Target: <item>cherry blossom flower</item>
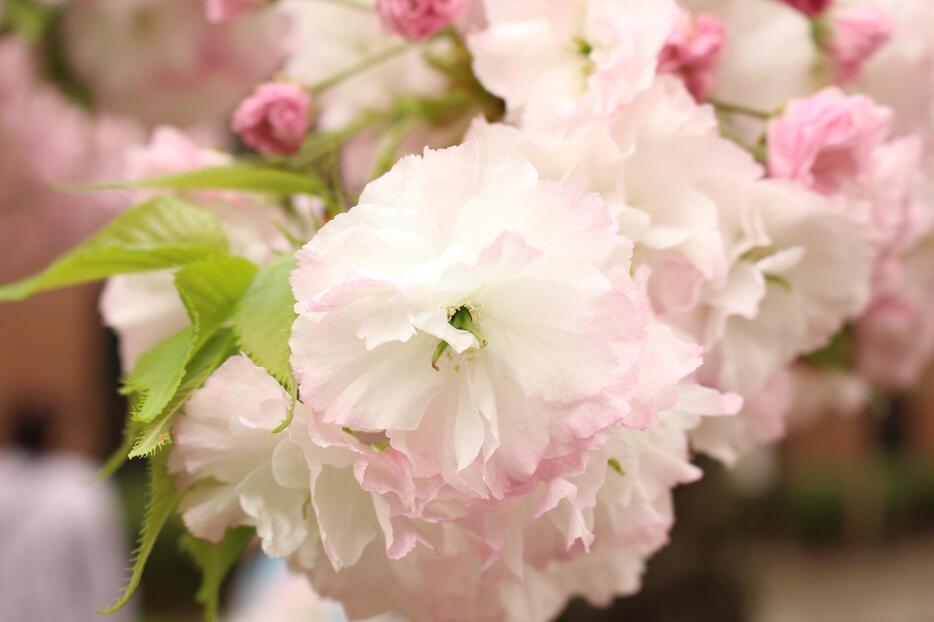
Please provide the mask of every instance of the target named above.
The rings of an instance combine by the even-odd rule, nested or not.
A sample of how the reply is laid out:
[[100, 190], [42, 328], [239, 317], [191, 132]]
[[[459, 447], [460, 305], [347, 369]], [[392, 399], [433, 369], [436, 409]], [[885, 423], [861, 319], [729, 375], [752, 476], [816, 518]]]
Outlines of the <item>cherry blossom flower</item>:
[[686, 86], [696, 100], [702, 101], [715, 89], [716, 77], [722, 51], [726, 43], [726, 34], [723, 26], [717, 18], [708, 14], [699, 14], [693, 17], [684, 12], [661, 52], [659, 64], [659, 72], [676, 74], [684, 80]]
[[[328, 224], [299, 254], [299, 267], [291, 278], [299, 315], [292, 336], [293, 365], [303, 398], [328, 423], [385, 436], [393, 449], [418, 472], [433, 475], [467, 495], [491, 499], [521, 493], [539, 479], [577, 462], [598, 444], [606, 429], [625, 424], [639, 427], [651, 425], [655, 416], [635, 402], [645, 341], [646, 304], [628, 274], [629, 242], [615, 235], [612, 220], [601, 200], [571, 183], [539, 182], [535, 168], [517, 152], [503, 152], [487, 141], [475, 140], [462, 146], [402, 159], [390, 173], [367, 186], [357, 207]], [[387, 382], [401, 367], [408, 370], [405, 382]]]
[[678, 15], [676, 5], [668, 0], [642, 0], [619, 2], [560, 0], [556, 2], [519, 0], [486, 0], [485, 5], [489, 27], [468, 36], [468, 44], [474, 56], [474, 71], [484, 87], [505, 100], [510, 117], [528, 129], [561, 131], [595, 116], [610, 116], [651, 84], [657, 68], [659, 54], [675, 26]]
[[[45, 239], [59, 235], [42, 182], [122, 178], [139, 179], [237, 163], [236, 155], [204, 147], [220, 138], [159, 125], [166, 118], [186, 124], [227, 120], [243, 142], [282, 165], [276, 176], [314, 174], [337, 200], [316, 197], [223, 190], [133, 190], [134, 201], [170, 192], [215, 216], [229, 241], [229, 252], [262, 267], [278, 256], [297, 260], [288, 280], [291, 329], [277, 331], [292, 378], [272, 377], [246, 339], [245, 303], [232, 323], [245, 351], [227, 358], [172, 416], [168, 466], [181, 498], [178, 510], [191, 534], [217, 543], [234, 525], [253, 528], [263, 552], [282, 559], [323, 598], [339, 600], [352, 620], [393, 612], [412, 620], [545, 622], [576, 597], [600, 606], [639, 590], [647, 562], [667, 542], [674, 520], [672, 490], [703, 475], [690, 454], [699, 450], [731, 466], [824, 411], [857, 412], [875, 389], [895, 393], [915, 386], [934, 357], [934, 65], [934, 9], [927, 0], [441, 0], [280, 1], [247, 16], [267, 0], [185, 0], [167, 7], [153, 0], [72, 0], [57, 7], [56, 27], [75, 80], [88, 87], [99, 111], [121, 111], [156, 129], [141, 146], [107, 116], [79, 111], [45, 83], [14, 37], [0, 43], [0, 144], [16, 156], [0, 174], [0, 204], [21, 225], [38, 209]], [[118, 333], [123, 367], [190, 322], [169, 270], [112, 277], [100, 301], [105, 322]], [[827, 371], [817, 363], [832, 356], [854, 369]], [[34, 143], [54, 148], [37, 160]], [[314, 227], [301, 216], [317, 209]]]
[[849, 180], [857, 178], [866, 172], [870, 165], [873, 152], [887, 137], [890, 112], [863, 96], [848, 96], [838, 89], [828, 88], [812, 96], [790, 102], [781, 116], [770, 124], [768, 134], [768, 168], [773, 177], [795, 181], [825, 194], [833, 193]]
[[635, 243], [635, 263], [653, 268], [647, 286], [655, 311], [661, 315], [696, 307], [702, 282], [723, 279], [729, 270], [730, 259], [721, 221], [734, 222], [740, 218], [740, 203], [714, 191], [718, 179], [728, 186], [733, 179], [747, 181], [759, 179], [761, 171], [749, 155], [717, 134], [717, 121], [709, 107], [698, 106], [676, 78], [661, 75], [656, 83], [608, 121], [589, 124], [565, 137], [542, 132], [521, 131], [506, 125], [475, 125], [472, 134], [493, 137], [510, 148], [520, 148], [546, 179], [580, 178], [586, 181], [588, 189], [601, 194], [623, 233]]
[[[717, 319], [722, 335], [705, 354], [705, 365], [697, 374], [701, 382], [743, 395], [749, 402], [741, 416], [730, 422], [704, 421], [697, 432], [699, 446], [730, 463], [751, 448], [780, 436], [786, 409], [778, 410], [778, 404], [790, 405], [790, 395], [779, 375], [800, 356], [824, 348], [838, 331], [861, 314], [869, 300], [871, 276], [877, 258], [865, 228], [838, 205], [792, 184], [761, 180], [744, 188], [735, 185], [729, 192], [744, 195], [749, 202], [744, 224], [732, 251], [737, 260], [720, 294], [746, 303], [733, 305], [733, 312]], [[775, 391], [778, 397], [755, 402], [766, 391]], [[717, 441], [706, 427], [718, 428]], [[715, 288], [707, 294], [714, 297]]]
[[450, 24], [464, 14], [472, 0], [377, 0], [376, 5], [377, 10], [384, 25], [387, 29], [413, 41], [424, 40]]
[[[676, 80], [665, 76], [607, 123], [592, 124], [564, 138], [496, 126], [474, 128], [521, 149], [547, 179], [582, 178], [605, 198], [625, 234], [635, 242], [634, 264], [648, 269], [647, 288], [656, 318], [673, 326], [706, 348], [705, 362], [697, 377], [703, 384], [738, 393], [750, 400], [740, 417], [707, 422], [702, 447], [729, 461], [752, 447], [776, 440], [782, 433], [789, 400], [778, 376], [800, 355], [823, 346], [846, 321], [857, 316], [866, 303], [874, 253], [868, 232], [846, 208], [795, 186], [763, 179], [763, 171], [746, 153], [719, 136], [711, 108], [697, 105]], [[755, 400], [769, 383], [783, 399]]]
[[[240, 354], [223, 365], [192, 398], [174, 428], [170, 467], [182, 489], [198, 482], [182, 499], [182, 512], [187, 527], [201, 537], [217, 540], [230, 525], [255, 525], [264, 551], [288, 558], [294, 568], [303, 570], [321, 596], [339, 599], [353, 619], [395, 611], [420, 619], [544, 621], [553, 617], [570, 597], [582, 594], [597, 604], [638, 589], [646, 558], [665, 543], [672, 523], [671, 488], [698, 478], [701, 472], [689, 462], [687, 430], [695, 426], [700, 417], [725, 414], [737, 408], [714, 391], [685, 385], [651, 431], [620, 428], [578, 475], [555, 479], [530, 490], [529, 494], [469, 508], [465, 515], [448, 515], [417, 523], [419, 543], [398, 556], [389, 554], [401, 520], [387, 513], [389, 489], [365, 491], [367, 472], [355, 458], [358, 450], [326, 441], [349, 433], [320, 421], [300, 402], [286, 431], [270, 433], [288, 414], [289, 395], [267, 373]], [[433, 503], [449, 507], [450, 501], [440, 498]], [[653, 338], [665, 342], [664, 333]]]
[[820, 16], [833, 4], [833, 0], [782, 0], [784, 3], [800, 12], [806, 16], [812, 18]]
[[[309, 473], [301, 450], [288, 441], [288, 436], [271, 434], [285, 419], [289, 409], [289, 397], [271, 376], [241, 355], [229, 359], [185, 405], [186, 416], [180, 418], [173, 432], [174, 445], [169, 467], [178, 477], [177, 485], [183, 490], [196, 482], [202, 482], [185, 497], [181, 509], [187, 528], [197, 536], [219, 542], [228, 526], [254, 525], [266, 553], [275, 557], [293, 554], [309, 539], [314, 543], [318, 533], [305, 517], [304, 508], [311, 490]], [[300, 422], [306, 416], [300, 412], [295, 414]]]
[[236, 111], [232, 123], [233, 129], [242, 137], [245, 142], [265, 155], [275, 154], [284, 155], [294, 153], [300, 146], [310, 125], [310, 116], [311, 99], [309, 94], [296, 84], [280, 82], [272, 82], [260, 85], [253, 94], [242, 102]]
[[268, 3], [268, 0], [205, 0], [205, 10], [208, 20], [212, 22], [221, 22], [229, 20], [263, 7]]
[[873, 8], [853, 8], [834, 11], [832, 15], [831, 30], [827, 45], [833, 64], [834, 82], [838, 84], [845, 84], [858, 79], [867, 61], [891, 39], [893, 27], [893, 22], [884, 11]]

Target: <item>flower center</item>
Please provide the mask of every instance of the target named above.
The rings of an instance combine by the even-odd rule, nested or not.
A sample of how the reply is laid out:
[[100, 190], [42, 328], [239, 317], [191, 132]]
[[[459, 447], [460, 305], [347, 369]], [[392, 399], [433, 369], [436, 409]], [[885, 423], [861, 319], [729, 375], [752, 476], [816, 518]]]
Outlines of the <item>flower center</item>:
[[[479, 343], [481, 348], [485, 348], [488, 343], [487, 337], [474, 322], [470, 309], [466, 306], [461, 306], [454, 311], [449, 320], [449, 324], [453, 327], [457, 329], [466, 331], [474, 335]], [[432, 359], [432, 366], [437, 372], [439, 369], [438, 362], [440, 358], [450, 345], [443, 340], [438, 343]]]
[[[773, 255], [778, 251], [770, 246], [759, 246], [751, 249], [742, 255], [741, 259], [755, 263]], [[787, 290], [791, 290], [791, 284], [783, 275], [768, 273], [763, 274], [765, 281], [779, 286]]]
[[578, 53], [583, 56], [588, 58], [593, 51], [593, 47], [591, 43], [581, 36], [575, 36], [574, 39], [574, 43], [576, 46]]

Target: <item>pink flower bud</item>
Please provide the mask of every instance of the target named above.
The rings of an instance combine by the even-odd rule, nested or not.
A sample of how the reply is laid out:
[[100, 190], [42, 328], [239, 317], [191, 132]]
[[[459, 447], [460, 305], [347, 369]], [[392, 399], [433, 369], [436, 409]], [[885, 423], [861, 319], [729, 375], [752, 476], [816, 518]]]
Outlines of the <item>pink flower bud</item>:
[[726, 42], [726, 32], [721, 22], [715, 17], [705, 14], [700, 14], [693, 18], [684, 12], [675, 29], [669, 37], [660, 55], [659, 62], [659, 72], [675, 74], [681, 77], [690, 93], [699, 101], [704, 100], [715, 88], [717, 71], [722, 51]]
[[781, 116], [770, 124], [768, 132], [768, 168], [772, 177], [796, 181], [814, 190], [827, 194], [835, 192], [845, 183], [860, 177], [871, 165], [873, 151], [887, 138], [891, 113], [865, 96], [849, 96], [832, 86], [810, 97], [791, 101]]
[[426, 39], [451, 23], [463, 14], [470, 4], [470, 0], [377, 0], [377, 10], [386, 29], [396, 33], [409, 40], [413, 41]]
[[830, 6], [833, 0], [782, 0], [786, 4], [802, 13], [808, 17], [813, 18], [818, 16], [825, 12]]
[[265, 155], [294, 153], [300, 146], [309, 126], [309, 115], [311, 99], [308, 93], [296, 84], [281, 82], [271, 82], [259, 86], [256, 91], [240, 104], [234, 115], [232, 125], [233, 129], [249, 145]]
[[845, 84], [858, 78], [866, 61], [890, 40], [894, 26], [890, 18], [884, 11], [872, 8], [862, 9], [856, 8], [834, 12], [831, 19], [831, 33], [826, 45], [833, 64], [834, 80], [837, 84]]
[[268, 3], [268, 0], [205, 0], [205, 12], [209, 21], [216, 23], [226, 21], [234, 18], [242, 14], [259, 9]]

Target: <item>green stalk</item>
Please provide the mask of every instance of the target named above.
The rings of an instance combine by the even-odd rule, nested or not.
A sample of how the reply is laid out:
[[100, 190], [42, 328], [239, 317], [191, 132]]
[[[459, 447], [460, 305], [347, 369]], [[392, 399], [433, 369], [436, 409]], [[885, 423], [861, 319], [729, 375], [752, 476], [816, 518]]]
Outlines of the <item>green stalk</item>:
[[378, 54], [364, 60], [357, 64], [335, 74], [319, 82], [311, 87], [311, 90], [314, 95], [319, 95], [335, 85], [347, 79], [357, 75], [392, 58], [412, 49], [415, 45], [408, 43], [404, 43], [389, 48]]
[[361, 1], [353, 0], [315, 0], [317, 1], [332, 4], [353, 10], [364, 12], [373, 12], [374, 10], [373, 6]]
[[767, 155], [766, 150], [763, 146], [759, 145], [750, 144], [736, 132], [731, 128], [725, 125], [721, 124], [720, 128], [720, 132], [723, 137], [728, 139], [750, 153], [759, 163], [763, 164], [767, 163]]
[[708, 99], [708, 103], [712, 105], [717, 111], [722, 113], [743, 115], [764, 120], [768, 120], [772, 117], [772, 113], [763, 111], [742, 105], [724, 102], [714, 99]]

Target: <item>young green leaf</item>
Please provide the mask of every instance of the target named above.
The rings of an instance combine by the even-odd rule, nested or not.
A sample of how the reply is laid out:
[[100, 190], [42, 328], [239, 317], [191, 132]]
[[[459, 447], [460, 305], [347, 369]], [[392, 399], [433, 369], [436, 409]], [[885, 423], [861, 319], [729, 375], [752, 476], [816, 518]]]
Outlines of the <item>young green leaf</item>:
[[256, 273], [256, 267], [249, 261], [238, 257], [217, 256], [183, 266], [176, 274], [175, 284], [191, 320], [190, 326], [159, 344], [140, 358], [136, 366], [125, 380], [124, 392], [139, 394], [132, 411], [131, 418], [150, 423], [162, 414], [179, 389], [191, 359], [232, 316], [240, 299], [247, 290]]
[[195, 354], [187, 364], [185, 374], [174, 394], [160, 415], [149, 423], [135, 422], [139, 427], [132, 439], [131, 447], [122, 447], [124, 457], [134, 458], [151, 455], [168, 442], [171, 424], [177, 414], [193, 392], [200, 388], [211, 374], [228, 358], [236, 352], [236, 344], [232, 329], [222, 328]]
[[131, 577], [122, 594], [114, 604], [99, 612], [105, 614], [112, 613], [125, 606], [138, 588], [146, 562], [166, 521], [178, 505], [181, 495], [175, 488], [167, 469], [167, 452], [161, 452], [152, 458], [149, 465], [150, 479], [149, 502], [140, 535], [139, 544], [133, 556]]
[[213, 543], [185, 533], [180, 540], [180, 546], [196, 563], [202, 574], [202, 584], [196, 596], [198, 602], [204, 606], [205, 622], [214, 622], [217, 618], [220, 596], [220, 590], [223, 580], [240, 557], [254, 535], [254, 529], [247, 527], [235, 527], [227, 530], [221, 542]]
[[285, 196], [297, 194], [317, 194], [325, 189], [323, 183], [313, 176], [292, 171], [243, 163], [232, 164], [194, 170], [168, 176], [123, 182], [96, 184], [85, 187], [90, 190], [115, 189], [142, 189], [191, 190], [231, 190], [235, 191], [276, 194]]
[[190, 262], [227, 251], [227, 239], [218, 221], [207, 212], [177, 199], [166, 197], [158, 197], [124, 212], [97, 233], [35, 276], [0, 288], [0, 301], [20, 300], [38, 292], [103, 279], [116, 274], [139, 272], [184, 265]]
[[131, 397], [131, 419], [143, 422], [151, 421], [174, 394], [184, 372], [193, 339], [193, 328], [189, 326], [159, 343], [140, 357], [133, 369], [126, 377], [121, 392]]
[[248, 290], [257, 272], [257, 267], [251, 262], [243, 258], [225, 256], [212, 258], [187, 265], [178, 271], [175, 276], [175, 285], [191, 320], [192, 324], [195, 349], [199, 348], [223, 325], [229, 320], [235, 311], [239, 302]]
[[263, 367], [289, 390], [294, 385], [289, 360], [289, 339], [291, 328], [296, 316], [294, 310], [295, 300], [288, 280], [297, 263], [292, 255], [282, 255], [260, 270], [253, 282], [241, 301], [234, 318], [234, 327], [241, 349], [258, 365]]

